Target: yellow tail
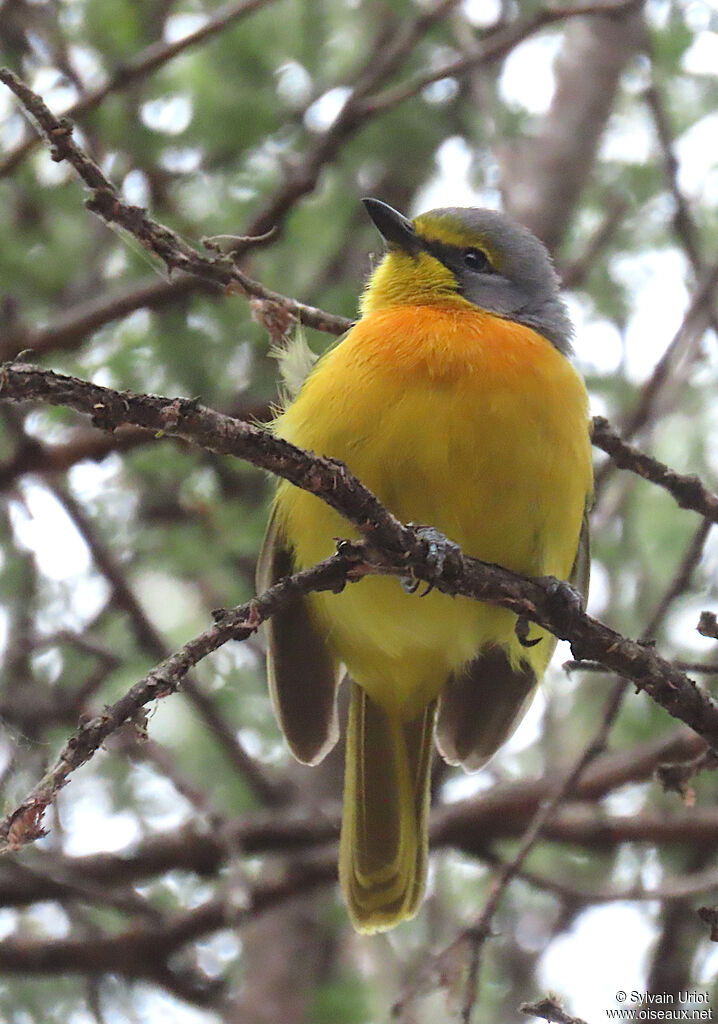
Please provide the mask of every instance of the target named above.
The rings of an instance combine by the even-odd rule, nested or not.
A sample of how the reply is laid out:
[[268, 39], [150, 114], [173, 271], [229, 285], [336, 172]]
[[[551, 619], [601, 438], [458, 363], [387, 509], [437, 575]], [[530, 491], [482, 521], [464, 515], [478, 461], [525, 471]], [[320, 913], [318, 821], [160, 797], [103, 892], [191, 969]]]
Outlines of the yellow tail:
[[402, 920], [413, 917], [419, 908], [425, 888], [428, 851], [427, 820], [435, 701], [427, 706], [419, 717], [408, 723], [391, 717], [353, 681], [352, 688], [347, 743], [343, 817], [339, 861], [340, 880], [354, 926], [360, 932], [371, 933], [390, 929]]

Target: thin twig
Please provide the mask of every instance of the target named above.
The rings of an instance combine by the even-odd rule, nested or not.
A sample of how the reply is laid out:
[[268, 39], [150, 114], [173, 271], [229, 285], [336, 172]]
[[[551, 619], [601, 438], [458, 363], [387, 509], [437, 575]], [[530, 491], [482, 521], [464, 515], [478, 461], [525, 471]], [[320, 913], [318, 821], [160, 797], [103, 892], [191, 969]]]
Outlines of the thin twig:
[[[718, 261], [705, 270], [692, 296], [681, 323], [646, 382], [641, 386], [635, 408], [625, 418], [625, 422], [620, 426], [624, 444], [631, 439], [651, 421], [656, 405], [667, 383], [671, 377], [671, 372], [680, 357], [694, 352], [712, 317], [716, 290], [718, 286]], [[600, 494], [611, 471], [611, 463], [607, 463], [595, 475], [595, 494]]]
[[660, 884], [652, 888], [647, 888], [639, 884], [619, 888], [615, 886], [598, 887], [589, 889], [571, 885], [560, 879], [546, 877], [525, 869], [521, 869], [518, 876], [531, 885], [558, 896], [563, 900], [579, 906], [592, 904], [617, 902], [682, 901], [688, 897], [706, 893], [718, 888], [718, 869], [712, 868], [701, 871], [696, 871], [688, 875], [663, 878]]
[[492, 33], [471, 52], [373, 97], [366, 100], [366, 108], [372, 112], [387, 111], [415, 96], [428, 86], [443, 79], [460, 77], [477, 66], [488, 65], [504, 57], [526, 39], [552, 24], [577, 17], [600, 16], [618, 16], [637, 6], [640, 0], [605, 0], [605, 2], [582, 4], [566, 7], [544, 7], [527, 19], [507, 25]]
[[[673, 225], [696, 277], [700, 278], [705, 269], [699, 232], [691, 212], [690, 205], [679, 184], [679, 164], [674, 147], [674, 134], [661, 92], [654, 81], [643, 93], [643, 97], [651, 113], [663, 156], [664, 176], [675, 205]], [[714, 316], [712, 326], [715, 331], [718, 324]]]
[[641, 636], [641, 640], [648, 641], [653, 640], [657, 635], [660, 627], [674, 602], [688, 590], [695, 570], [701, 561], [707, 539], [713, 524], [710, 520], [704, 519], [698, 525], [673, 578], [670, 582], [667, 589], [658, 602]]
[[243, 294], [277, 304], [308, 326], [335, 334], [346, 330], [352, 322], [289, 298], [266, 288], [242, 272], [231, 257], [223, 256], [204, 257], [175, 232], [148, 217], [142, 208], [125, 203], [119, 192], [98, 166], [72, 139], [72, 123], [65, 117], [56, 117], [40, 97], [7, 68], [0, 68], [0, 78], [15, 94], [40, 127], [51, 148], [53, 159], [70, 163], [91, 191], [91, 197], [85, 201], [86, 207], [110, 224], [117, 224], [138, 239], [147, 250], [163, 261], [168, 271], [178, 269], [227, 288], [239, 289]]
[[[146, 77], [188, 49], [203, 42], [274, 0], [242, 0], [238, 3], [227, 3], [216, 11], [212, 17], [196, 30], [172, 43], [160, 41], [151, 44], [124, 64], [119, 66], [104, 84], [84, 94], [65, 111], [65, 116], [79, 118], [97, 108], [109, 95], [125, 89], [130, 85]], [[19, 144], [0, 161], [0, 178], [12, 173], [39, 141], [36, 137], [31, 136]]]
[[567, 1013], [552, 995], [533, 1003], [523, 1002], [519, 1007], [520, 1012], [529, 1016], [540, 1017], [554, 1024], [587, 1024], [584, 1020]]
[[599, 729], [569, 771], [557, 786], [548, 800], [540, 806], [526, 831], [513, 858], [502, 867], [493, 880], [482, 913], [475, 924], [464, 931], [457, 941], [463, 944], [468, 941], [470, 956], [462, 1014], [462, 1019], [466, 1024], [470, 1022], [478, 994], [478, 978], [483, 947], [491, 932], [491, 923], [507, 887], [520, 870], [539, 837], [545, 825], [561, 804], [571, 792], [589, 764], [603, 749], [620, 708], [623, 684], [615, 686], [606, 706]]
[[67, 741], [55, 763], [16, 809], [0, 823], [0, 851], [17, 848], [44, 835], [41, 821], [45, 810], [65, 784], [71, 773], [89, 760], [109, 736], [127, 722], [137, 722], [144, 728], [144, 718], [138, 718], [146, 704], [175, 692], [189, 669], [229, 640], [241, 640], [255, 632], [259, 625], [279, 608], [310, 590], [335, 589], [347, 580], [348, 563], [340, 556], [336, 556], [317, 567], [284, 579], [257, 598], [231, 611], [224, 612], [213, 626], [192, 640], [152, 670], [121, 698], [97, 716], [80, 724], [74, 735]]
[[709, 491], [697, 476], [679, 474], [655, 458], [642, 452], [622, 439], [605, 418], [596, 415], [592, 422], [592, 441], [595, 446], [606, 452], [617, 467], [628, 470], [665, 489], [671, 494], [681, 508], [694, 510], [713, 523], [718, 522], [718, 495]]
[[583, 251], [575, 258], [559, 267], [561, 282], [563, 289], [579, 288], [593, 268], [599, 265], [602, 254], [612, 239], [629, 205], [628, 199], [624, 196], [611, 193], [605, 197], [606, 216], [602, 222], [586, 243]]
[[[85, 541], [98, 570], [111, 586], [115, 605], [126, 613], [138, 644], [157, 662], [169, 656], [170, 650], [137, 598], [122, 569], [109, 548], [104, 542], [81, 504], [61, 482], [50, 479], [47, 485], [63, 507]], [[249, 756], [238, 738], [220, 714], [213, 699], [205, 692], [193, 675], [187, 674], [183, 684], [183, 693], [195, 708], [232, 765], [237, 769], [257, 798], [270, 805], [278, 805], [284, 802], [286, 794], [283, 788], [268, 777], [255, 760]]]

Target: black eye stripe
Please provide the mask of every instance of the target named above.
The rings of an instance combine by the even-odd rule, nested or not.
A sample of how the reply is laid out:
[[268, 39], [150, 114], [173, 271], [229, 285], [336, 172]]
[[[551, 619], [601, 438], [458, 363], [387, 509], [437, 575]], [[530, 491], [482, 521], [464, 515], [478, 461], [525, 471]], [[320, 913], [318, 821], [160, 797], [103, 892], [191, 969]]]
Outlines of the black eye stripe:
[[492, 274], [496, 272], [485, 252], [477, 247], [462, 247], [441, 242], [437, 240], [423, 239], [419, 236], [423, 249], [443, 263], [455, 273], [466, 270], [476, 273]]

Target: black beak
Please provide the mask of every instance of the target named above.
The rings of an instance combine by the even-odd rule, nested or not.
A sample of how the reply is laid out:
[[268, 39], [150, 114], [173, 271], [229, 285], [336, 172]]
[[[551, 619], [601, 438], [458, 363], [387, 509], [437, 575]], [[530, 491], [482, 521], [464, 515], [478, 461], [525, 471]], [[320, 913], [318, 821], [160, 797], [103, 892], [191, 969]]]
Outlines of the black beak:
[[364, 198], [362, 201], [369, 215], [383, 237], [390, 245], [398, 247], [410, 253], [415, 252], [421, 247], [416, 235], [415, 229], [410, 221], [386, 203], [373, 198]]

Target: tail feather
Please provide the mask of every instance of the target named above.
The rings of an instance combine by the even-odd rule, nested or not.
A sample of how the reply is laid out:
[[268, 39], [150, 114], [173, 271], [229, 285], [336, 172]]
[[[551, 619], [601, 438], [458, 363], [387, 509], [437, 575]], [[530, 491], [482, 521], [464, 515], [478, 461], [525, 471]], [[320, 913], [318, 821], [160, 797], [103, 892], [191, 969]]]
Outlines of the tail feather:
[[425, 887], [428, 852], [427, 822], [431, 757], [435, 702], [428, 706], [417, 719], [407, 723], [390, 716], [356, 684], [352, 684], [347, 746], [343, 823], [340, 849], [340, 878], [352, 920], [357, 930], [367, 933], [386, 930], [417, 912]]
[[416, 830], [418, 837], [416, 867], [413, 888], [405, 909], [406, 918], [414, 918], [420, 907], [425, 893], [428, 862], [428, 822], [431, 794], [431, 770], [434, 747], [434, 726], [438, 704], [435, 700], [425, 708], [423, 714], [413, 721], [404, 726], [410, 760], [410, 764], [413, 756], [415, 762], [413, 771]]

